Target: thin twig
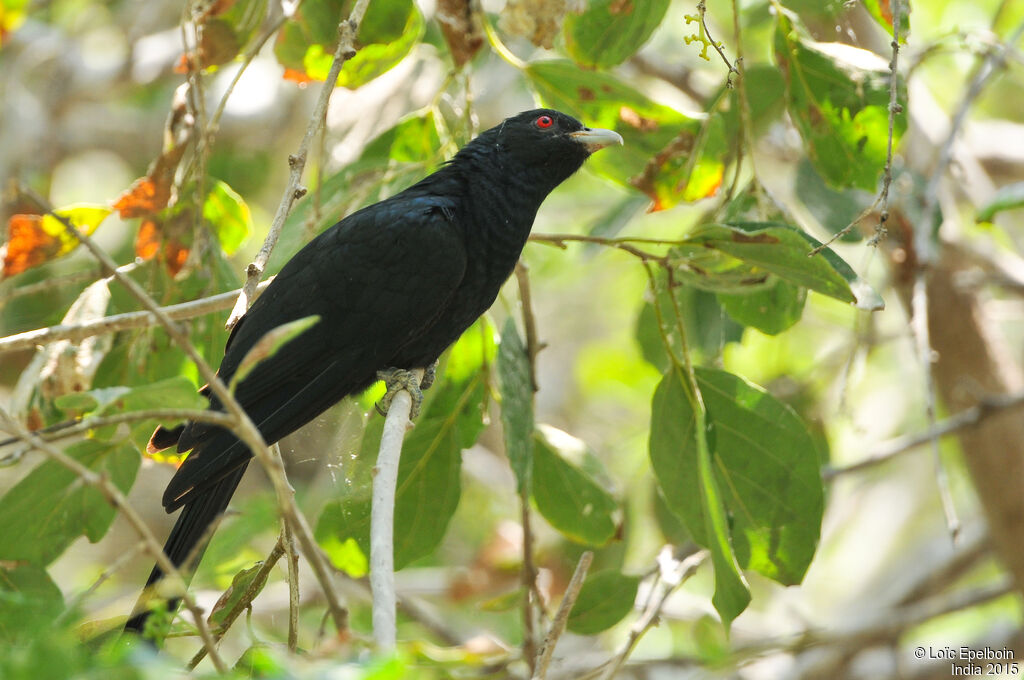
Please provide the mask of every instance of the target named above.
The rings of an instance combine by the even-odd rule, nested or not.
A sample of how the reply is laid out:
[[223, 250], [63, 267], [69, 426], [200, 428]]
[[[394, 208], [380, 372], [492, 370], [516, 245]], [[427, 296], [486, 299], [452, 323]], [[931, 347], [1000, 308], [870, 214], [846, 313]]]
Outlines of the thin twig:
[[557, 612], [545, 638], [533, 676], [533, 680], [545, 680], [554, 650], [560, 637], [564, 631], [570, 614], [578, 597], [593, 559], [593, 552], [588, 550], [581, 555]]
[[[34, 432], [48, 442], [61, 439], [94, 429], [125, 423], [147, 420], [155, 420], [163, 422], [190, 420], [209, 423], [228, 428], [236, 421], [229, 415], [221, 412], [209, 410], [164, 408], [157, 408], [119, 413], [77, 420], [65, 421]], [[0, 448], [14, 444], [19, 438], [0, 440]], [[0, 461], [2, 466], [5, 456]]]
[[[96, 335], [159, 325], [159, 318], [151, 311], [136, 311], [113, 315], [77, 324], [60, 324], [45, 328], [28, 331], [0, 338], [0, 353], [24, 350], [62, 340], [77, 342]], [[236, 290], [160, 308], [167, 318], [177, 321], [190, 319], [230, 308], [242, 290]], [[259, 285], [257, 290], [261, 291], [269, 284], [273, 276]]]
[[823, 472], [823, 476], [826, 480], [877, 466], [917, 447], [936, 441], [942, 437], [975, 427], [989, 417], [1007, 410], [1024, 406], [1024, 391], [1019, 391], [1011, 394], [986, 397], [978, 404], [931, 425], [924, 432], [901, 436], [884, 443], [880, 447], [860, 461], [841, 467], [826, 467]]
[[537, 654], [537, 632], [536, 611], [544, 607], [538, 593], [537, 580], [537, 571], [533, 556], [533, 537], [528, 490], [524, 484], [518, 489], [523, 539], [523, 562], [521, 570], [521, 578], [523, 589], [521, 606], [522, 610], [523, 631], [522, 652], [532, 677], [536, 670]]
[[341, 22], [338, 27], [338, 44], [333, 56], [332, 66], [322, 87], [303, 138], [297, 151], [288, 158], [290, 171], [289, 180], [276, 212], [267, 236], [256, 257], [247, 267], [246, 281], [227, 322], [227, 327], [232, 328], [247, 310], [275, 245], [293, 205], [306, 191], [300, 184], [310, 147], [325, 119], [325, 113], [343, 64], [357, 53], [353, 43], [370, 0], [356, 0], [348, 19]]
[[[681, 561], [674, 560], [667, 570], [663, 565], [661, 571], [662, 590], [658, 598], [652, 598], [642, 615], [631, 628], [627, 639], [620, 647], [613, 658], [599, 669], [601, 680], [611, 680], [626, 661], [636, 645], [646, 632], [658, 622], [662, 610], [671, 594], [696, 571], [709, 555], [705, 550], [690, 555]], [[663, 549], [663, 557], [669, 548]]]
[[0, 421], [6, 422], [11, 431], [25, 442], [46, 455], [52, 460], [73, 472], [82, 482], [98, 490], [130, 523], [161, 570], [174, 582], [181, 585], [181, 598], [193, 617], [205, 648], [218, 672], [226, 673], [228, 669], [216, 650], [215, 642], [205, 621], [204, 614], [184, 586], [185, 582], [181, 574], [165, 553], [162, 547], [139, 514], [132, 508], [123, 492], [114, 485], [107, 476], [99, 474], [29, 431], [4, 410], [0, 408]]
[[282, 534], [279, 540], [284, 546], [288, 570], [289, 606], [288, 649], [293, 653], [298, 649], [298, 625], [300, 600], [298, 555], [296, 550], [294, 536], [287, 522], [282, 522]]
[[[377, 461], [373, 471], [370, 542], [370, 580], [373, 603], [372, 614], [374, 639], [380, 651], [386, 653], [395, 648], [397, 631], [396, 606], [397, 599], [394, 581], [394, 510], [399, 464], [404, 436], [411, 423], [412, 396], [406, 389], [400, 389], [392, 398], [383, 427]], [[424, 369], [413, 369], [413, 374], [417, 383], [423, 381]]]

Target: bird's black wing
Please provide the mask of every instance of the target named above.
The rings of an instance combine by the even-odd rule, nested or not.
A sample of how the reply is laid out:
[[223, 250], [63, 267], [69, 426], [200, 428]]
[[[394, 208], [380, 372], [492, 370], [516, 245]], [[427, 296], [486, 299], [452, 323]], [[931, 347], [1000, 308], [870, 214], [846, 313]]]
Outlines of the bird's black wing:
[[[461, 281], [467, 265], [462, 235], [447, 217], [451, 208], [442, 198], [426, 197], [404, 199], [400, 196], [353, 214], [318, 237], [292, 258], [246, 314], [231, 336], [219, 373], [227, 382], [252, 346], [269, 331], [285, 323], [315, 314], [320, 321], [284, 346], [274, 356], [261, 362], [237, 387], [236, 397], [270, 443], [297, 429], [343, 397], [366, 388], [401, 351], [429, 331]], [[226, 430], [199, 423], [188, 423], [177, 442], [179, 450], [192, 450], [169, 484], [163, 502], [169, 511], [187, 502], [195, 492], [211, 486], [249, 459], [249, 451]]]

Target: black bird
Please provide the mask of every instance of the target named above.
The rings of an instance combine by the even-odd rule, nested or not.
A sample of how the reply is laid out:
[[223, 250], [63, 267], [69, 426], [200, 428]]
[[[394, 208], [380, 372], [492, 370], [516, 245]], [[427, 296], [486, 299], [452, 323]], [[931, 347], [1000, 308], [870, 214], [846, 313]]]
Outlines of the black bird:
[[[492, 304], [520, 256], [541, 203], [554, 188], [578, 170], [592, 151], [623, 141], [614, 131], [584, 127], [578, 120], [555, 110], [539, 109], [518, 114], [479, 135], [436, 172], [397, 195], [353, 213], [316, 237], [292, 258], [232, 330], [218, 375], [228, 383], [253, 345], [276, 326], [316, 314], [319, 321], [254, 368], [236, 387], [236, 397], [270, 444], [306, 424], [345, 396], [363, 391], [377, 380], [378, 370], [427, 368]], [[149, 443], [150, 452], [171, 448], [190, 453], [169, 483], [162, 500], [167, 513], [183, 508], [163, 549], [176, 567], [192, 556], [198, 562], [209, 527], [225, 510], [251, 458], [251, 451], [228, 430], [195, 421], [172, 429], [158, 428]], [[141, 631], [149, 609], [130, 618], [125, 629]], [[224, 410], [217, 398], [204, 388], [211, 409]], [[160, 579], [163, 572], [154, 567], [146, 588]]]

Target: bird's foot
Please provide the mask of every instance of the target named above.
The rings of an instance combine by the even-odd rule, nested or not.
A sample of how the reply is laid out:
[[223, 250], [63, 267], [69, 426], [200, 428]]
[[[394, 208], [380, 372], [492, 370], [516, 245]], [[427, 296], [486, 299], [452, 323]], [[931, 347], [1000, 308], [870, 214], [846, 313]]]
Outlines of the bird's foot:
[[387, 389], [386, 393], [376, 405], [377, 411], [382, 415], [386, 416], [396, 395], [403, 390], [407, 391], [412, 399], [410, 419], [415, 419], [419, 414], [423, 399], [422, 390], [429, 386], [425, 375], [423, 381], [417, 380], [417, 376], [412, 370], [395, 368], [389, 368], [377, 372], [378, 379], [384, 381]]

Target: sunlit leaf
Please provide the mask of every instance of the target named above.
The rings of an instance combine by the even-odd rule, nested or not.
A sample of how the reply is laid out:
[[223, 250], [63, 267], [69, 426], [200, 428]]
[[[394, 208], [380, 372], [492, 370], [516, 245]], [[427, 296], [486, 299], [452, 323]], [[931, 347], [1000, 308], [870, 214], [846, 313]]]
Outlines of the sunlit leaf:
[[582, 13], [568, 13], [563, 23], [567, 51], [574, 60], [582, 66], [593, 68], [607, 68], [617, 65], [636, 52], [648, 39], [661, 22], [669, 6], [668, 0], [592, 0]]
[[589, 574], [585, 580], [575, 604], [569, 616], [567, 626], [570, 631], [582, 635], [594, 635], [611, 627], [627, 616], [633, 609], [641, 577], [628, 575], [615, 571], [603, 571], [597, 573]]
[[[424, 30], [422, 15], [411, 0], [376, 0], [370, 3], [360, 26], [356, 42], [359, 48], [355, 56], [345, 62], [338, 80], [339, 85], [355, 89], [390, 69], [399, 63], [419, 40]], [[341, 19], [348, 16], [353, 4], [351, 0], [306, 0], [280, 31], [275, 46], [275, 53], [279, 61], [287, 70], [286, 77], [293, 80], [326, 80], [337, 44], [337, 27]]]
[[209, 192], [203, 205], [203, 217], [211, 226], [219, 241], [221, 248], [229, 255], [233, 254], [251, 233], [254, 228], [249, 208], [243, 198], [224, 182], [217, 180]]
[[[3, 263], [3, 278], [7, 278], [67, 254], [76, 248], [79, 242], [60, 220], [51, 215], [15, 214], [10, 217], [8, 224], [8, 241], [2, 249]], [[112, 211], [107, 207], [89, 204], [79, 204], [56, 210], [56, 214], [66, 219], [77, 229], [87, 235], [92, 234], [98, 226]]]
[[[874, 192], [886, 162], [888, 138], [889, 72], [884, 62], [871, 52], [840, 43], [820, 43], [810, 40], [791, 14], [780, 10], [775, 38], [775, 56], [787, 82], [789, 112], [806, 145], [809, 158], [829, 183], [838, 187], [853, 186]], [[906, 126], [906, 115], [896, 115], [893, 145], [897, 146]], [[900, 82], [897, 105], [906, 105], [906, 89]]]

